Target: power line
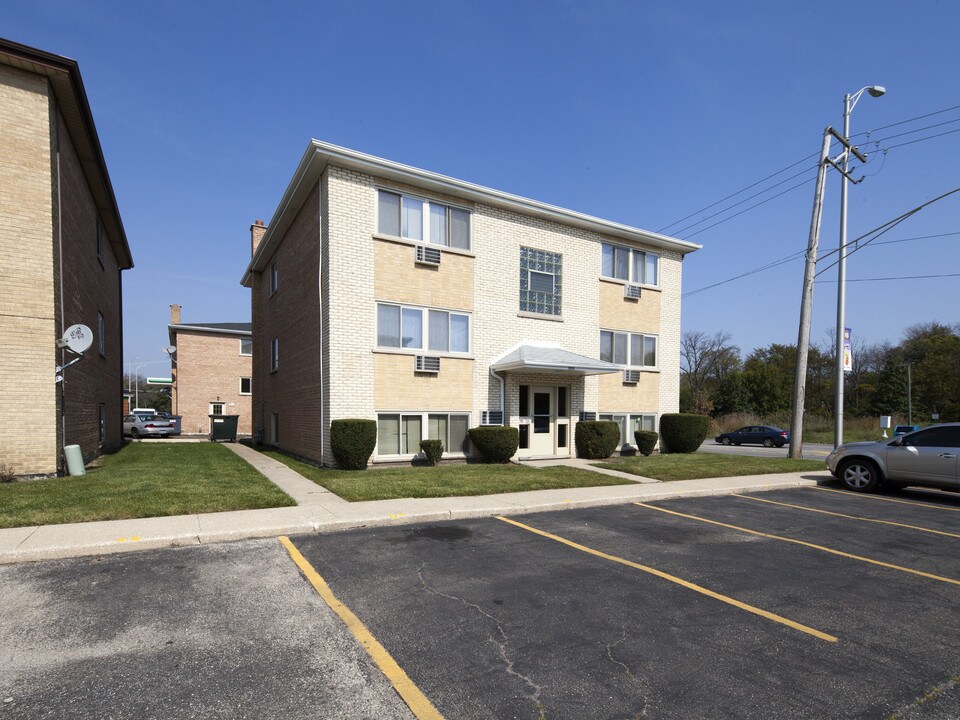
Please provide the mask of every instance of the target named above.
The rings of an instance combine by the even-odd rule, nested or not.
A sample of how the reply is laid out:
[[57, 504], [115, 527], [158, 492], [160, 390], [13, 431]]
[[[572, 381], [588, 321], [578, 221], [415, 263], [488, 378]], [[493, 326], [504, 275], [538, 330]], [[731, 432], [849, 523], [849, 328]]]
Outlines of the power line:
[[724, 223], [764, 204], [780, 197], [792, 191], [801, 187], [807, 186], [809, 182], [809, 178], [783, 191], [764, 200], [746, 208], [738, 213], [722, 219], [683, 238], [688, 239], [693, 237], [720, 224]]
[[[925, 275], [903, 276], [851, 279], [847, 278], [844, 282], [868, 282], [889, 281], [902, 280], [925, 279], [960, 277], [960, 273], [952, 273], [950, 274], [937, 274]], [[816, 280], [815, 283], [835, 283], [839, 280], [833, 279], [831, 280]]]
[[918, 116], [862, 132], [851, 136], [850, 139], [898, 126], [955, 110], [960, 109], [960, 105], [956, 105], [951, 107]]
[[682, 297], [688, 297], [728, 283], [772, 268], [789, 262], [805, 255], [806, 250], [801, 250], [765, 265], [743, 273], [741, 274], [695, 290], [682, 294]]

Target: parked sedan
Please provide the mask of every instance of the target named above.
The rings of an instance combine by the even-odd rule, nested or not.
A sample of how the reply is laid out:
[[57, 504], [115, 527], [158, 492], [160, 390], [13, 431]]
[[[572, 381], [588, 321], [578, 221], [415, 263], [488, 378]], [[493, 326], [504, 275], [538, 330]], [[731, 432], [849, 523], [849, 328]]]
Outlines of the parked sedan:
[[136, 415], [132, 414], [123, 417], [123, 435], [128, 435], [135, 439], [150, 436], [166, 437], [175, 433], [175, 426], [173, 421], [162, 418], [157, 415]]
[[960, 477], [958, 473], [958, 457], [960, 453], [960, 423], [947, 423], [926, 428], [879, 442], [858, 442], [843, 444], [832, 452], [827, 459], [828, 470], [849, 489], [861, 492], [872, 491], [881, 486], [896, 488], [912, 485], [921, 485], [960, 491]]
[[746, 426], [735, 431], [727, 433], [722, 433], [715, 438], [716, 442], [724, 445], [761, 444], [765, 447], [782, 447], [789, 442], [789, 432], [778, 428], [769, 426]]

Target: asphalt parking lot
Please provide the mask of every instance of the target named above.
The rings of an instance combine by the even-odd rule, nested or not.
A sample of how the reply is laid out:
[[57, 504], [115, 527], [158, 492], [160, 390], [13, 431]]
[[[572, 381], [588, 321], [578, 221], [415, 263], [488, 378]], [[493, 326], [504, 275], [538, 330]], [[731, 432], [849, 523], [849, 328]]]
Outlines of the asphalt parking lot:
[[[917, 490], [868, 497], [826, 487], [661, 502], [291, 538], [292, 552], [275, 540], [0, 567], [0, 638], [0, 717], [411, 717], [393, 687], [419, 692], [421, 718], [960, 718], [960, 556], [960, 495]], [[309, 580], [328, 591], [326, 603]]]

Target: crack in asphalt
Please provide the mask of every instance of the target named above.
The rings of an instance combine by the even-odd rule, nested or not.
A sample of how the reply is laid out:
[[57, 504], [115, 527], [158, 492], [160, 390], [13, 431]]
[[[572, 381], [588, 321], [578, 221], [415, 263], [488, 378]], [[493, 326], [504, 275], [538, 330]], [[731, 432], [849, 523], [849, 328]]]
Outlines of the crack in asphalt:
[[429, 585], [423, 573], [426, 563], [423, 563], [418, 570], [418, 575], [421, 587], [428, 592], [444, 598], [458, 602], [484, 616], [495, 624], [496, 632], [500, 639], [493, 634], [488, 635], [488, 640], [496, 646], [508, 674], [516, 677], [523, 681], [531, 691], [529, 695], [538, 714], [537, 720], [546, 720], [545, 711], [540, 699], [542, 688], [525, 675], [514, 669], [514, 662], [510, 657], [507, 651], [507, 636], [499, 619], [487, 612], [477, 604], [469, 602], [462, 598], [445, 593]]
[[897, 710], [889, 716], [888, 720], [899, 720], [912, 711], [916, 710], [929, 701], [933, 700], [955, 688], [960, 686], [960, 676], [952, 676], [945, 681], [929, 689], [912, 702], [904, 706]]
[[626, 675], [638, 685], [642, 688], [644, 704], [638, 715], [634, 716], [638, 719], [647, 717], [651, 692], [648, 682], [634, 674], [626, 664], [614, 657], [613, 650], [627, 639], [627, 634], [626, 625], [621, 628], [622, 633], [621, 637], [615, 642], [606, 644], [606, 653], [609, 660], [617, 666], [621, 667]]

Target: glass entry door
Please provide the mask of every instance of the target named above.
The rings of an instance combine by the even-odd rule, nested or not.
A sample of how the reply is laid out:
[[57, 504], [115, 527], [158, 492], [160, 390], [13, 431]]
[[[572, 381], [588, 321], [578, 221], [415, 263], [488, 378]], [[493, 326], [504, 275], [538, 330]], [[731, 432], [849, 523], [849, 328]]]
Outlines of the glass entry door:
[[533, 455], [554, 455], [554, 428], [555, 424], [554, 407], [554, 388], [548, 387], [531, 387], [532, 425], [530, 435], [530, 450]]

